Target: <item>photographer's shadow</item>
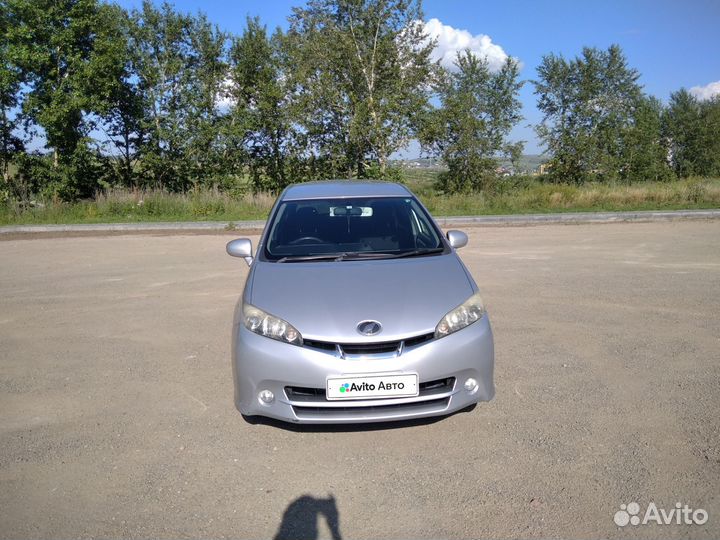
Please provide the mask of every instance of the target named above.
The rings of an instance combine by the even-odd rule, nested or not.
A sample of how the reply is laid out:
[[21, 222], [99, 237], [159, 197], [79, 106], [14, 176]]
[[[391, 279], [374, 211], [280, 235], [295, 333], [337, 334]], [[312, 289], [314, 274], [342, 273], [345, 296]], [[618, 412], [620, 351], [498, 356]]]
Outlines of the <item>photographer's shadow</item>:
[[318, 518], [323, 515], [334, 540], [341, 540], [341, 535], [339, 529], [339, 514], [334, 496], [330, 495], [327, 499], [313, 497], [309, 495], [303, 495], [292, 502], [286, 509], [283, 515], [282, 521], [273, 540], [318, 540]]

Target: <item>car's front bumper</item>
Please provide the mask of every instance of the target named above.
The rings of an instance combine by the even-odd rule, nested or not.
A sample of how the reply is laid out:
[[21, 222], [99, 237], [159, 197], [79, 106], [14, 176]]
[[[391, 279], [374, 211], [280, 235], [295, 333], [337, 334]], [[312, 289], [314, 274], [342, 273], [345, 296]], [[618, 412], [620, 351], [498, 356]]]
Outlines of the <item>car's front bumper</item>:
[[[386, 421], [428, 417], [452, 413], [480, 401], [488, 401], [494, 397], [493, 371], [494, 365], [494, 348], [492, 332], [488, 317], [484, 316], [481, 320], [460, 331], [440, 339], [435, 339], [404, 351], [396, 357], [380, 359], [371, 356], [360, 359], [339, 358], [332, 354], [279, 342], [250, 332], [242, 324], [234, 328], [232, 360], [236, 408], [246, 416], [260, 415], [295, 423], [353, 423]], [[286, 387], [299, 387], [324, 391], [327, 377], [378, 373], [387, 374], [418, 373], [420, 384], [454, 378], [454, 382], [422, 391], [418, 397], [330, 401], [323, 397], [298, 399], [289, 397]], [[272, 403], [266, 404], [259, 400], [258, 393], [267, 388], [276, 396]], [[475, 379], [479, 386], [473, 393], [464, 390], [464, 383], [469, 378]]]

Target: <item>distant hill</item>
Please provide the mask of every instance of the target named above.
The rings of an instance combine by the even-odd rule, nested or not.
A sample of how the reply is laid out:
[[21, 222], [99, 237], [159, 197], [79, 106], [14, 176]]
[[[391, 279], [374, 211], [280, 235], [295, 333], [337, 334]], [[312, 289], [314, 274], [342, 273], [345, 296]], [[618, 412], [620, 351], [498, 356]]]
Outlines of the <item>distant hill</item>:
[[[412, 159], [393, 160], [393, 164], [407, 168], [422, 169], [443, 169], [445, 168], [441, 160], [433, 158], [418, 158]], [[548, 156], [541, 154], [528, 154], [522, 156], [518, 164], [519, 172], [533, 172], [544, 162], [548, 160]], [[506, 159], [501, 159], [500, 164], [504, 167], [510, 167], [511, 163]]]
[[444, 168], [444, 166], [441, 161], [441, 160], [433, 158], [416, 158], [414, 159], [399, 159], [391, 160], [392, 164], [398, 166], [410, 168], [421, 168], [440, 169]]
[[[518, 168], [521, 170], [518, 172], [534, 172], [540, 165], [548, 160], [549, 156], [541, 154], [526, 154], [528, 155], [523, 155], [519, 161]], [[511, 165], [509, 160], [503, 159], [500, 161], [503, 166], [508, 167]]]

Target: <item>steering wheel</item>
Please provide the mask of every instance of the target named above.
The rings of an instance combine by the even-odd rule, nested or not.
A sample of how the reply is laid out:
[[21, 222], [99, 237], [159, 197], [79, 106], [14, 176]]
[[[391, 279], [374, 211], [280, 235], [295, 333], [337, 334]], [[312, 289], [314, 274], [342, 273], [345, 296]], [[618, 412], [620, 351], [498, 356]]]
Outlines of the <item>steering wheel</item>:
[[289, 241], [289, 245], [293, 245], [302, 243], [306, 243], [309, 241], [311, 241], [315, 243], [324, 243], [324, 240], [321, 239], [317, 237], [311, 236], [303, 236], [305, 237], [298, 238], [290, 242]]

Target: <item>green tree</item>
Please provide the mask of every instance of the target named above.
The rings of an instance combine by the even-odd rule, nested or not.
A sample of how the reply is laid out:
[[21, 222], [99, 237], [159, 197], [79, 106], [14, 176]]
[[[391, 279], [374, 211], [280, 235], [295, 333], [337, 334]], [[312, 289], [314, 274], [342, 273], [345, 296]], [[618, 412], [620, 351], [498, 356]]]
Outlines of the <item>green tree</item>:
[[9, 38], [9, 31], [16, 23], [4, 0], [0, 2], [0, 139], [0, 168], [5, 186], [9, 186], [11, 180], [10, 175], [10, 164], [15, 156], [24, 149], [23, 141], [14, 133], [19, 126], [20, 118], [18, 111], [20, 104], [20, 86], [22, 82], [22, 74], [11, 58], [15, 53]]
[[417, 131], [418, 120], [428, 105], [433, 66], [429, 59], [433, 44], [423, 32], [421, 2], [414, 0], [310, 0], [304, 8], [294, 8], [290, 19], [289, 48], [295, 70], [297, 110], [300, 116], [299, 121], [308, 138], [310, 151], [330, 164], [330, 173], [361, 177], [372, 175], [386, 176], [390, 156], [408, 143]]
[[720, 98], [716, 97], [704, 102], [697, 99], [684, 88], [671, 95], [670, 102], [663, 119], [664, 134], [669, 142], [672, 166], [678, 177], [701, 176], [711, 176], [720, 174]]
[[622, 135], [621, 160], [622, 164], [620, 174], [622, 179], [630, 182], [639, 181], [662, 181], [667, 180], [673, 175], [668, 163], [668, 149], [663, 139], [662, 132], [662, 120], [663, 108], [662, 103], [655, 97], [641, 97], [633, 113], [633, 119]]
[[701, 170], [705, 176], [720, 176], [720, 95], [714, 97], [701, 104], [703, 122], [702, 123], [702, 137]]
[[246, 28], [242, 36], [233, 39], [229, 54], [230, 75], [226, 90], [228, 99], [231, 103], [226, 129], [228, 149], [232, 148], [232, 152], [228, 157], [235, 162], [234, 170], [241, 173], [248, 169], [254, 190], [279, 190], [298, 178], [288, 176], [288, 160], [293, 154], [295, 131], [289, 104], [289, 90], [282, 57], [283, 33], [279, 30], [269, 39], [266, 29], [257, 18], [248, 18]]
[[221, 145], [217, 139], [219, 132], [217, 106], [226, 69], [222, 59], [225, 36], [203, 16], [194, 17], [176, 12], [168, 2], [158, 8], [146, 0], [141, 11], [132, 11], [129, 41], [129, 49], [133, 52], [132, 66], [142, 110], [140, 129], [143, 135], [141, 149], [141, 168], [145, 183], [163, 186], [170, 189], [183, 190], [199, 182], [211, 180], [216, 172]]
[[224, 165], [221, 160], [223, 150], [220, 138], [220, 117], [218, 110], [223, 85], [227, 79], [228, 65], [225, 58], [228, 36], [215, 25], [211, 24], [203, 13], [193, 18], [190, 30], [190, 40], [192, 51], [189, 72], [191, 77], [187, 94], [188, 100], [186, 105], [189, 109], [188, 126], [192, 135], [188, 142], [187, 153], [193, 177], [196, 182], [202, 182], [207, 185], [214, 185], [224, 177]]
[[526, 141], [517, 141], [517, 142], [506, 144], [506, 153], [509, 160], [513, 168], [514, 174], [518, 174], [520, 172], [519, 169]]
[[585, 47], [581, 56], [569, 61], [562, 57], [552, 54], [544, 56], [538, 68], [538, 79], [535, 83], [535, 93], [538, 97], [538, 108], [543, 114], [543, 120], [535, 130], [551, 156], [549, 163], [551, 179], [562, 181], [582, 182], [591, 178], [610, 180], [619, 178], [623, 164], [623, 135], [632, 124], [635, 110], [641, 100], [642, 90], [638, 83], [639, 73], [628, 66], [626, 58], [619, 46], [613, 45], [606, 51]]
[[104, 11], [106, 20], [100, 29], [92, 73], [96, 75], [89, 77], [88, 91], [92, 109], [95, 113], [93, 127], [104, 135], [98, 143], [103, 153], [112, 157], [113, 173], [112, 182], [127, 186], [137, 186], [135, 170], [143, 137], [141, 125], [142, 119], [142, 103], [133, 65], [133, 52], [130, 48], [130, 37], [132, 22], [127, 12], [118, 6], [111, 4]]
[[441, 78], [437, 89], [442, 106], [430, 115], [421, 139], [425, 147], [442, 158], [449, 169], [439, 177], [439, 187], [448, 192], [458, 192], [491, 188], [496, 175], [499, 155], [504, 154], [515, 160], [522, 151], [522, 143], [511, 143], [506, 139], [513, 126], [521, 119], [518, 92], [523, 84], [518, 80], [519, 70], [517, 63], [509, 57], [497, 73], [491, 72], [487, 61], [476, 56], [468, 50], [458, 55], [455, 65], [457, 70], [445, 73]]
[[92, 195], [103, 172], [101, 160], [86, 148], [93, 125], [89, 114], [98, 100], [102, 98], [106, 79], [115, 77], [115, 73], [102, 58], [104, 47], [97, 47], [107, 35], [106, 28], [112, 21], [111, 12], [113, 8], [96, 0], [7, 0], [7, 9], [14, 21], [8, 32], [8, 39], [14, 50], [13, 61], [22, 73], [29, 90], [23, 104], [24, 115], [43, 129], [47, 146], [53, 151], [52, 171], [45, 180], [48, 189], [66, 198]]

